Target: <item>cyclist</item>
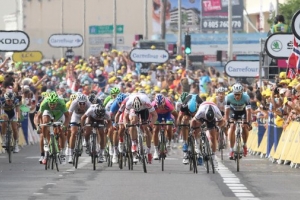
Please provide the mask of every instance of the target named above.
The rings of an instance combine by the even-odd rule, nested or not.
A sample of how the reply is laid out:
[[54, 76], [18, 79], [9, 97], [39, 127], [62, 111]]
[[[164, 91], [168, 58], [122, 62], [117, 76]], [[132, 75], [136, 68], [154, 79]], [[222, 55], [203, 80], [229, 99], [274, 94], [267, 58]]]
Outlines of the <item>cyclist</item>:
[[[69, 155], [69, 148], [68, 144], [70, 140], [71, 135], [71, 131], [70, 128], [68, 128], [67, 133], [66, 139], [67, 141], [67, 145], [65, 154], [68, 155]], [[72, 102], [77, 98], [77, 94], [73, 94], [69, 96], [71, 97], [70, 98], [69, 100], [66, 104], [67, 109], [69, 109]]]
[[120, 89], [116, 87], [112, 88], [110, 91], [110, 95], [105, 98], [103, 104], [105, 106], [105, 108], [110, 101], [112, 103], [116, 96], [120, 93]]
[[223, 87], [219, 87], [216, 92], [217, 92], [217, 95], [213, 102], [215, 103], [220, 110], [222, 114], [222, 116], [224, 116], [225, 110], [225, 88]]
[[180, 97], [178, 101], [176, 102], [175, 107], [177, 112], [179, 112], [181, 108], [182, 104], [188, 95], [188, 93], [187, 92], [183, 92]]
[[[81, 122], [82, 128], [85, 124], [93, 124], [94, 122], [100, 124], [105, 124], [105, 126], [108, 130], [111, 126], [111, 119], [109, 113], [107, 112], [102, 104], [92, 104], [81, 118]], [[100, 163], [104, 162], [104, 156], [103, 156], [105, 145], [105, 136], [104, 129], [97, 129], [98, 136], [100, 137], [100, 149], [98, 152], [98, 159]], [[86, 133], [85, 137], [87, 138], [85, 139], [89, 138], [92, 131], [92, 127], [85, 127]]]
[[[113, 163], [117, 163], [118, 161], [118, 156], [117, 158], [118, 152], [118, 148], [117, 150], [118, 142], [118, 135], [119, 137], [119, 152], [123, 152], [123, 146], [124, 148], [123, 141], [123, 136], [124, 127], [123, 124], [121, 129], [123, 130], [123, 131], [120, 132], [120, 130], [116, 131], [114, 131], [113, 138], [113, 151], [114, 149], [112, 161]], [[115, 115], [117, 114], [121, 104], [123, 101], [127, 96], [127, 95], [123, 93], [119, 93], [113, 103], [110, 108], [110, 115], [112, 119], [115, 119]], [[118, 127], [117, 123], [113, 123], [113, 127], [117, 128]]]
[[90, 102], [92, 104], [102, 104], [101, 100], [97, 98], [96, 94], [92, 93], [88, 96], [89, 103]]
[[[12, 92], [7, 92], [4, 94], [4, 98], [0, 99], [1, 119], [4, 120], [11, 120], [11, 124], [14, 140], [14, 147], [13, 151], [14, 153], [18, 153], [19, 152], [18, 139], [19, 138], [18, 131], [18, 126], [17, 121], [20, 119], [21, 115], [19, 104], [19, 100], [16, 98], [14, 93]], [[3, 122], [5, 123], [2, 123], [2, 146], [5, 147], [6, 145], [6, 136], [7, 122]]]
[[[217, 143], [217, 127], [215, 126], [224, 126], [225, 122], [222, 116], [222, 114], [220, 110], [217, 105], [212, 102], [203, 102], [199, 107], [198, 111], [197, 112], [193, 118], [190, 123], [190, 127], [195, 127], [196, 121], [200, 122], [200, 126], [203, 122], [206, 122], [206, 126], [210, 136], [212, 152], [212, 158], [215, 163], [215, 155]], [[200, 156], [198, 159], [198, 163], [200, 164], [202, 163], [202, 159]]]
[[[198, 94], [189, 94], [185, 99], [182, 104], [179, 115], [177, 120], [177, 124], [180, 124], [189, 125], [190, 120], [196, 113], [199, 106], [203, 101], [202, 100], [199, 96]], [[188, 128], [186, 127], [182, 127], [183, 146], [182, 148], [184, 153], [183, 160], [183, 164], [188, 164], [187, 153], [188, 147], [187, 143], [188, 133]], [[199, 130], [198, 128], [195, 132], [196, 136], [198, 135]], [[201, 152], [200, 151], [200, 150], [196, 148], [197, 153]]]
[[[165, 97], [161, 94], [157, 94], [154, 101], [152, 102], [152, 106], [154, 107], [156, 112], [158, 116], [156, 123], [168, 123], [172, 124], [173, 121], [172, 114], [175, 118], [175, 122], [178, 116], [177, 112], [174, 110], [174, 106], [173, 105], [168, 98]], [[158, 146], [158, 135], [160, 128], [159, 126], [155, 126], [154, 129], [154, 145], [155, 149], [153, 159], [154, 157], [154, 161], [159, 159]], [[173, 128], [172, 126], [168, 126], [166, 127], [168, 143], [167, 144], [167, 151], [170, 152], [171, 148], [171, 143]]]
[[[229, 118], [232, 120], [236, 120], [240, 118], [242, 118], [242, 119], [247, 126], [243, 126], [243, 132], [242, 136], [243, 140], [243, 153], [245, 157], [247, 154], [247, 145], [246, 145], [248, 137], [248, 131], [252, 128], [250, 124], [251, 116], [251, 108], [250, 99], [247, 93], [242, 92], [244, 91], [243, 86], [239, 83], [237, 83], [232, 86], [232, 93], [228, 94], [225, 99], [225, 121], [229, 122]], [[235, 132], [234, 134], [235, 128], [236, 128], [234, 123], [231, 123], [228, 133], [230, 142], [230, 149], [229, 158], [233, 160], [234, 154], [233, 149], [235, 142]]]
[[[69, 113], [66, 107], [64, 100], [58, 97], [58, 96], [55, 92], [51, 92], [48, 96], [41, 104], [39, 111], [38, 111], [36, 120], [35, 125], [36, 123], [38, 127], [41, 120], [43, 124], [44, 123], [48, 123], [52, 120], [55, 122], [62, 122], [63, 124], [62, 128], [63, 128], [64, 132], [68, 126], [69, 122]], [[64, 149], [65, 145], [65, 139], [64, 134], [60, 134], [60, 144], [59, 144], [61, 152], [61, 155], [64, 159], [64, 152], [66, 152], [61, 149]], [[50, 136], [48, 127], [44, 126], [41, 128], [43, 136], [49, 141], [50, 141]], [[46, 164], [46, 158], [44, 154], [44, 145], [46, 146], [49, 144], [43, 144], [39, 146], [42, 147], [41, 152], [41, 157], [39, 161], [43, 163], [44, 164]]]
[[[136, 93], [138, 94], [134, 94], [130, 95], [127, 101], [125, 107], [124, 122], [125, 126], [129, 120], [131, 124], [135, 124], [140, 122], [140, 117], [142, 123], [146, 122], [149, 118], [149, 113], [152, 118], [151, 122], [150, 122], [152, 127], [154, 122], [156, 122], [157, 118], [157, 114], [154, 108], [151, 104], [150, 100], [146, 94], [140, 93]], [[151, 143], [151, 139], [152, 135], [146, 125], [142, 125], [142, 129], [147, 136], [147, 142], [146, 140], [147, 145], [148, 163], [152, 164], [152, 154], [150, 153]], [[136, 153], [137, 149], [137, 131], [135, 127], [130, 127], [129, 129], [129, 133], [131, 133], [132, 143], [132, 152]], [[133, 162], [138, 162], [138, 160], [134, 155]]]
[[[69, 114], [71, 117], [70, 123], [80, 123], [81, 118], [82, 116], [88, 109], [91, 105], [91, 104], [87, 99], [87, 97], [83, 94], [79, 94], [75, 100], [74, 100], [70, 106], [69, 110]], [[69, 158], [68, 161], [71, 165], [73, 160], [72, 157], [75, 145], [76, 133], [77, 135], [78, 128], [77, 126], [71, 125], [71, 135], [69, 143], [68, 154]], [[89, 154], [89, 143], [87, 142], [86, 146], [87, 151]], [[86, 141], [87, 141], [89, 140], [87, 139], [89, 138], [85, 137]]]

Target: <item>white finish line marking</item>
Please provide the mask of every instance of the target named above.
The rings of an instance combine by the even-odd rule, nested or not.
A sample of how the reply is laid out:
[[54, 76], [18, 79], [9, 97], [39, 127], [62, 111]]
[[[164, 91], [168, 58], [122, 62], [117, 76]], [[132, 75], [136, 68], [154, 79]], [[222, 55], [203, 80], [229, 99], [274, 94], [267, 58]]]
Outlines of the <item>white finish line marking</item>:
[[234, 195], [240, 199], [246, 200], [259, 200], [259, 198], [255, 198], [251, 191], [247, 189], [247, 188], [244, 184], [240, 183], [240, 179], [233, 173], [224, 165], [222, 164], [220, 159], [216, 157], [216, 158], [218, 162], [218, 166], [217, 171], [223, 179], [223, 181], [229, 188], [234, 194]]

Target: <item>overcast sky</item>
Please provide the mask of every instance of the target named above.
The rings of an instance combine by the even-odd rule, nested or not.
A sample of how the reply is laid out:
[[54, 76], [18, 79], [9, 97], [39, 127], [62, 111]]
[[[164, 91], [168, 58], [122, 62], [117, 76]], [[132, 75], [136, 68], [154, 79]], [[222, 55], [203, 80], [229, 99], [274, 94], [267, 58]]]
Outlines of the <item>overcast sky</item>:
[[16, 1], [14, 0], [0, 0], [0, 6], [1, 4], [0, 9], [0, 30], [3, 30], [4, 28], [4, 23], [3, 16], [10, 14], [12, 14], [16, 12]]

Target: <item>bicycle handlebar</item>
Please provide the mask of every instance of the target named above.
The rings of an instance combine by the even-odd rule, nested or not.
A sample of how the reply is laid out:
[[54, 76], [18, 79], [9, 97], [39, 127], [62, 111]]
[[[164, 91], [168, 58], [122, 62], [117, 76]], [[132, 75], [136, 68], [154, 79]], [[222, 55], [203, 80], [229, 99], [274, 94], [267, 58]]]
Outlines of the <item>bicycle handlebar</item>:
[[156, 126], [163, 125], [175, 125], [173, 123], [169, 124], [171, 123], [161, 123], [157, 124], [153, 124]]
[[131, 127], [137, 126], [146, 125], [148, 124], [148, 122], [144, 122], [142, 123], [130, 124], [126, 124], [126, 128]]
[[106, 126], [102, 124], [93, 123], [91, 124], [85, 124], [84, 126], [88, 127], [99, 128], [103, 128]]

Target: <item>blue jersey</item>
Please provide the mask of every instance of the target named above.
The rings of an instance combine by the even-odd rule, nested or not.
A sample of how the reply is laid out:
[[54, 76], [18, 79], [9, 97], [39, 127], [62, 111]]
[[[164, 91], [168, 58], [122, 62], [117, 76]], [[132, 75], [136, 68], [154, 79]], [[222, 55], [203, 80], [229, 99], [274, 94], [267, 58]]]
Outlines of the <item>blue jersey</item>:
[[110, 108], [110, 112], [114, 114], [118, 112], [120, 106], [119, 105], [117, 100], [115, 99]]
[[232, 93], [231, 93], [227, 95], [225, 99], [225, 108], [229, 108], [233, 110], [234, 111], [245, 111], [245, 109], [250, 109], [251, 107], [250, 102], [250, 98], [247, 93], [242, 93], [242, 96], [240, 100], [238, 101], [234, 98], [234, 94]]

